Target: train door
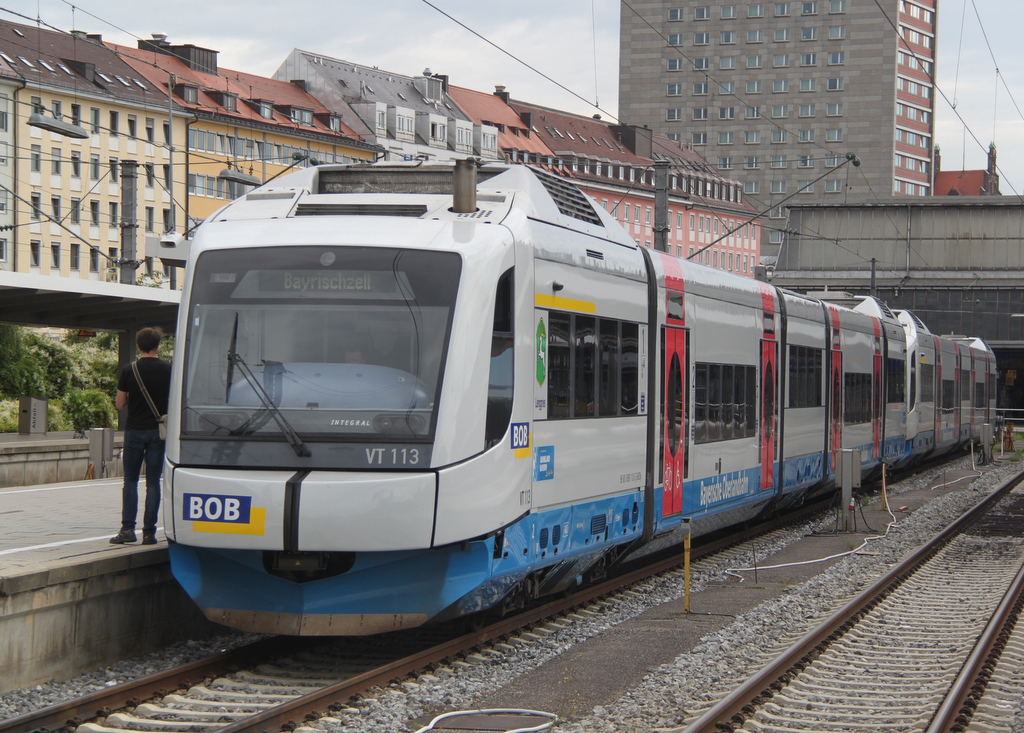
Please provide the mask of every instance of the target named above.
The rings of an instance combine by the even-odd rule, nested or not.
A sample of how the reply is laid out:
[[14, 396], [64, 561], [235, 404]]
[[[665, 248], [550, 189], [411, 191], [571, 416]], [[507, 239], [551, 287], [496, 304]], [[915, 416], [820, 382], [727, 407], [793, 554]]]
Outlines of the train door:
[[953, 424], [953, 433], [955, 437], [955, 441], [958, 442], [963, 438], [963, 417], [962, 410], [964, 371], [960, 343], [954, 343], [954, 373], [953, 377], [954, 381]]
[[764, 490], [774, 488], [774, 477], [775, 451], [778, 432], [778, 412], [780, 397], [777, 390], [778, 344], [774, 340], [762, 339], [761, 344], [761, 414], [760, 437], [760, 455], [761, 471], [760, 488]]
[[828, 331], [829, 358], [827, 363], [828, 375], [828, 433], [829, 473], [836, 473], [838, 465], [838, 452], [842, 447], [843, 403], [843, 361], [841, 347], [841, 327], [839, 313], [835, 308], [825, 305], [830, 327]]
[[663, 516], [669, 516], [682, 513], [683, 482], [687, 471], [688, 420], [686, 415], [688, 407], [688, 379], [689, 371], [687, 357], [688, 330], [665, 325], [662, 331], [662, 392], [663, 398], [662, 441]]
[[873, 374], [872, 405], [872, 458], [882, 460], [881, 445], [884, 432], [885, 408], [885, 386], [883, 382], [883, 362], [881, 326], [877, 318], [872, 318], [875, 327], [874, 346], [874, 353], [872, 367]]
[[935, 353], [934, 406], [934, 443], [936, 447], [943, 441], [942, 430], [945, 394], [944, 394], [942, 376], [942, 362], [943, 360], [940, 341], [939, 337], [933, 335]]
[[761, 295], [762, 338], [760, 351], [761, 377], [760, 392], [761, 398], [759, 435], [759, 453], [761, 469], [760, 490], [770, 490], [775, 488], [775, 463], [778, 453], [777, 449], [780, 441], [779, 421], [780, 405], [782, 400], [781, 381], [778, 374], [779, 352], [779, 338], [781, 329], [777, 329], [775, 293], [774, 289], [762, 286]]

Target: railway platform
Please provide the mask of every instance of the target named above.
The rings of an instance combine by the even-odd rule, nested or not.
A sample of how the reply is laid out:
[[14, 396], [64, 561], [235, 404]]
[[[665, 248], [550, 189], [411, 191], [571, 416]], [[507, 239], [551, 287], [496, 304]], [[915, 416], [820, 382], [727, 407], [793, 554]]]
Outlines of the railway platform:
[[53, 679], [63, 679], [120, 659], [136, 656], [180, 640], [198, 638], [215, 631], [171, 577], [162, 527], [158, 529], [156, 546], [114, 545], [108, 541], [120, 528], [121, 478], [111, 478], [0, 488], [0, 692], [30, 686]]

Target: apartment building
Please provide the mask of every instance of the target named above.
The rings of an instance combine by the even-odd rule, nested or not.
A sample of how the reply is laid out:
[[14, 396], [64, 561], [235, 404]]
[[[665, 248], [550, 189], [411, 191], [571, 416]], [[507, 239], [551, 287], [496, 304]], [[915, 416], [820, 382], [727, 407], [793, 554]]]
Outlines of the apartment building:
[[275, 74], [275, 79], [301, 84], [350, 125], [360, 137], [381, 147], [387, 161], [416, 160], [446, 161], [473, 156], [486, 160], [497, 160], [501, 158], [498, 148], [498, 130], [492, 126], [475, 124], [452, 100], [448, 92], [448, 77], [425, 70], [419, 76], [407, 76], [310, 52], [294, 49]]
[[125, 266], [132, 277], [155, 268], [151, 260], [138, 266], [121, 258], [122, 229], [137, 223], [124, 220], [120, 179], [123, 161], [134, 161], [159, 173], [161, 183], [140, 194], [138, 201], [164, 218], [182, 199], [183, 188], [174, 192], [163, 183], [170, 177], [169, 131], [166, 95], [103, 45], [99, 37], [77, 32], [68, 34], [0, 21], [0, 76], [17, 82], [0, 101], [7, 111], [0, 118], [7, 153], [0, 168], [6, 231], [0, 232], [0, 270], [84, 279], [118, 281]]
[[[188, 44], [171, 44], [163, 34], [154, 34], [153, 39], [140, 41], [137, 48], [107, 44], [153, 86], [161, 86], [183, 113], [175, 118], [175, 138], [182, 178], [187, 186], [184, 215], [179, 231], [191, 230], [227, 202], [290, 168], [320, 163], [372, 162], [383, 152], [379, 146], [361, 140], [341, 116], [328, 109], [300, 83], [293, 83], [219, 67], [217, 51]], [[152, 211], [145, 211], [145, 228], [152, 232]], [[152, 186], [153, 171], [146, 169], [146, 186]]]
[[[639, 0], [622, 9], [620, 49], [620, 114], [698, 151], [719, 170], [742, 180], [747, 200], [768, 214], [765, 254], [773, 254], [785, 239], [786, 203], [843, 202], [849, 198], [896, 195], [930, 195], [932, 186], [933, 84], [936, 21], [934, 0], [805, 0], [793, 2], [709, 2], [705, 0]], [[861, 163], [852, 166], [848, 152]]]
[[6, 67], [0, 65], [0, 271], [11, 269], [13, 258], [12, 240], [14, 225], [14, 205], [17, 200], [14, 196], [15, 186], [14, 176], [16, 152], [14, 141], [13, 104], [17, 90], [21, 87], [21, 80]]

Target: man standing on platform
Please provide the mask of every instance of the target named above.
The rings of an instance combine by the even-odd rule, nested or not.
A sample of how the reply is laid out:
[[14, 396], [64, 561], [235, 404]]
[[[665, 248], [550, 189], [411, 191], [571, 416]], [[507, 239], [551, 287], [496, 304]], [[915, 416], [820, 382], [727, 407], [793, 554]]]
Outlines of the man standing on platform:
[[143, 545], [156, 544], [156, 529], [160, 498], [160, 480], [163, 464], [165, 445], [160, 423], [166, 418], [170, 385], [171, 365], [158, 358], [158, 350], [163, 334], [159, 328], [144, 328], [137, 333], [136, 344], [141, 356], [137, 361], [122, 367], [119, 373], [115, 404], [118, 410], [128, 407], [123, 444], [123, 468], [124, 476], [121, 529], [109, 542], [116, 544], [132, 543], [137, 540], [135, 530], [138, 507], [138, 484], [143, 463], [146, 467], [146, 492], [143, 523]]

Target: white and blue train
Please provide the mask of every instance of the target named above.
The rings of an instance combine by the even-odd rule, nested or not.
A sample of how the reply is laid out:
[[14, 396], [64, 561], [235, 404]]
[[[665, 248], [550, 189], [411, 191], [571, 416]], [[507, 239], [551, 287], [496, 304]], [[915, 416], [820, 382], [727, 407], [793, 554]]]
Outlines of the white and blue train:
[[312, 167], [260, 187], [219, 211], [196, 231], [179, 320], [164, 485], [165, 524], [174, 575], [210, 619], [239, 629], [299, 635], [373, 634], [520, 604], [602, 575], [611, 564], [680, 542], [687, 525], [694, 536], [735, 525], [832, 489], [840, 449], [859, 448], [865, 474], [962, 446], [993, 416], [995, 359], [983, 342], [935, 337], [910, 313], [893, 314], [872, 298], [851, 308], [708, 268], [639, 246], [613, 219], [565, 179], [522, 165], [393, 165]]

